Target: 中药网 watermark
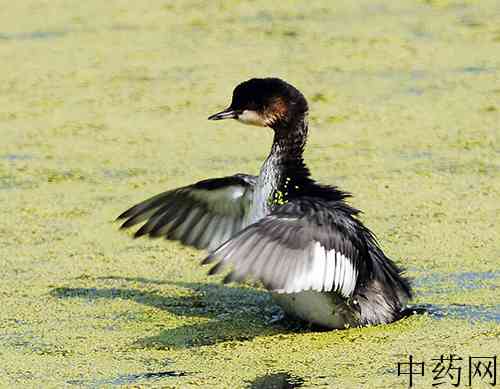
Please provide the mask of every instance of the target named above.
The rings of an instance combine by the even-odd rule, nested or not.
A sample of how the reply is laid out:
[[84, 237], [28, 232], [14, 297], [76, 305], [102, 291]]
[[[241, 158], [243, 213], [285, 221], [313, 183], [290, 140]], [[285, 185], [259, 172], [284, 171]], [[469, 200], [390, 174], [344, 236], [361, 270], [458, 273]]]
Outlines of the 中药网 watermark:
[[426, 373], [432, 375], [432, 387], [438, 387], [443, 384], [447, 383], [456, 387], [462, 386], [467, 387], [473, 387], [476, 383], [488, 384], [494, 387], [497, 382], [497, 356], [470, 356], [463, 358], [455, 354], [441, 355], [437, 358], [433, 358], [428, 362], [415, 360], [413, 356], [409, 354], [407, 362], [397, 362], [397, 376], [407, 376], [408, 380], [408, 387], [415, 387], [419, 377], [424, 377]]

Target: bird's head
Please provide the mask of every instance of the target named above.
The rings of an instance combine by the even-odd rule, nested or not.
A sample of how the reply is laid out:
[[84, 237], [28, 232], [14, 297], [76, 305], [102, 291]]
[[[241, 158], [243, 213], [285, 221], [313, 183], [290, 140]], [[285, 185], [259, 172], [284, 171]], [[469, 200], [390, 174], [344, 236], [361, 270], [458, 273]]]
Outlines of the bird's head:
[[209, 117], [210, 120], [235, 119], [246, 124], [265, 127], [270, 127], [274, 129], [286, 126], [292, 122], [295, 118], [303, 117], [307, 112], [308, 108], [307, 101], [300, 91], [286, 82], [278, 78], [253, 78], [240, 84], [234, 89], [232, 99], [230, 106], [226, 109]]

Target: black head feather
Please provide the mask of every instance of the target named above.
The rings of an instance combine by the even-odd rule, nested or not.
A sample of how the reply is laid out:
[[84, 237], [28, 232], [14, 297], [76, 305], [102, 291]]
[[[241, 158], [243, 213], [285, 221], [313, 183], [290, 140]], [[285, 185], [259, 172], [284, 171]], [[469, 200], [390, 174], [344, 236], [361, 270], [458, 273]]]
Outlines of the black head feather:
[[308, 105], [306, 100], [302, 93], [293, 86], [278, 78], [253, 78], [240, 84], [234, 89], [231, 104], [229, 108], [237, 112], [242, 112], [246, 110], [257, 112], [269, 121], [269, 126], [274, 128], [274, 124], [289, 122], [293, 118], [304, 115], [308, 110]]

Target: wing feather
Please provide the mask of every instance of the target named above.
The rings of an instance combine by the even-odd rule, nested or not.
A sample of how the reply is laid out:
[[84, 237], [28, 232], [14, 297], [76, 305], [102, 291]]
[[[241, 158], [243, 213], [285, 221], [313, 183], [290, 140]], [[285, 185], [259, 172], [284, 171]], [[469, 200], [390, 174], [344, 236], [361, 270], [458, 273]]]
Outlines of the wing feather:
[[247, 278], [258, 279], [269, 289], [279, 293], [294, 293], [307, 290], [322, 291], [335, 291], [346, 297], [351, 296], [356, 286], [359, 271], [367, 266], [363, 262], [359, 262], [363, 248], [349, 233], [356, 226], [340, 224], [338, 210], [328, 204], [315, 199], [313, 208], [301, 203], [302, 199], [298, 199], [277, 208], [274, 212], [255, 223], [247, 227], [213, 252], [203, 263], [217, 262], [215, 266], [210, 270], [210, 274], [221, 272], [228, 266], [232, 265], [232, 271], [225, 277], [225, 282], [235, 281], [240, 282]]
[[134, 238], [146, 235], [153, 237], [163, 236], [171, 240], [179, 240], [184, 244], [200, 248], [214, 249], [224, 242], [247, 225], [248, 214], [252, 201], [256, 177], [242, 174], [237, 175], [201, 181], [192, 185], [168, 191], [152, 197], [132, 207], [120, 215], [117, 219], [125, 219], [120, 228], [128, 228], [140, 223], [145, 222], [135, 233]]

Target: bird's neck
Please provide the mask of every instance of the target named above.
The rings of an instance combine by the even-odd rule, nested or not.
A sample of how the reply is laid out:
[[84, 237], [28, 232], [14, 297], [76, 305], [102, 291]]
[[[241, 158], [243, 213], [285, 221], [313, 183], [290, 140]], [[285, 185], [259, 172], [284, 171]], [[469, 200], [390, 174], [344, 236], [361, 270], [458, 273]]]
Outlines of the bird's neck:
[[275, 133], [271, 151], [269, 157], [272, 157], [278, 167], [281, 165], [294, 164], [303, 160], [303, 154], [307, 139], [308, 129], [308, 122], [307, 113], [305, 113], [295, 118], [291, 122], [279, 123], [273, 128]]
[[260, 190], [257, 195], [261, 214], [266, 214], [276, 206], [285, 203], [298, 194], [304, 187], [304, 183], [309, 181], [309, 171], [303, 161], [303, 153], [307, 138], [308, 126], [307, 113], [297, 118], [292, 124], [277, 126], [274, 128], [275, 134], [273, 144], [269, 155], [261, 168], [259, 179]]

